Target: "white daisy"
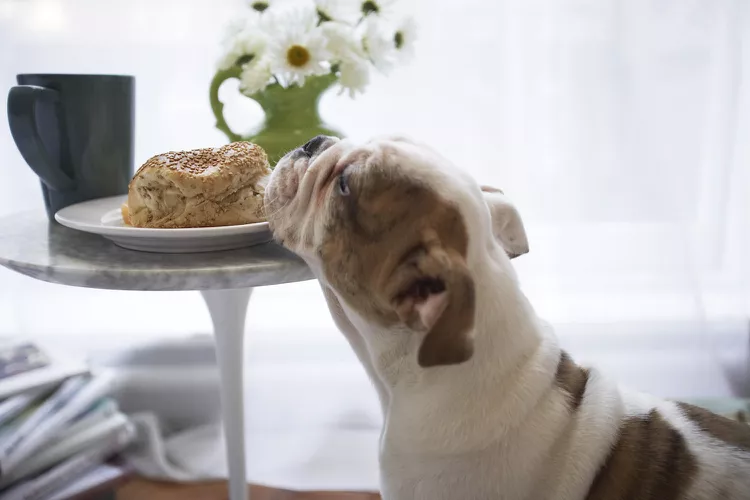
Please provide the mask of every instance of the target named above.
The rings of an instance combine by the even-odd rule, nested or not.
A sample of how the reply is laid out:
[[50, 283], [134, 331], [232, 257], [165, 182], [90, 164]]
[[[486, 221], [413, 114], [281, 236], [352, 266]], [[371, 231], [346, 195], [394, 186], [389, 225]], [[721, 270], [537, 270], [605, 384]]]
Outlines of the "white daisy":
[[314, 0], [320, 23], [335, 21], [350, 24], [354, 24], [360, 16], [358, 9], [358, 3], [350, 0]]
[[338, 22], [325, 22], [320, 27], [327, 41], [326, 47], [332, 58], [332, 61], [337, 62], [366, 58], [364, 48], [355, 28], [346, 24]]
[[351, 59], [339, 64], [339, 82], [340, 88], [339, 95], [347, 90], [349, 95], [352, 99], [359, 93], [363, 93], [370, 81], [370, 67], [366, 60], [360, 59]]
[[292, 30], [308, 32], [316, 28], [318, 24], [318, 18], [315, 3], [311, 0], [301, 2], [296, 2], [284, 4], [278, 3], [263, 16], [261, 16], [268, 32], [273, 34], [274, 37], [281, 35]]
[[397, 50], [401, 60], [408, 60], [413, 56], [414, 50], [414, 46], [417, 35], [417, 29], [416, 24], [413, 18], [409, 17], [401, 21], [401, 22], [397, 27], [394, 34], [394, 45]]
[[234, 66], [242, 67], [254, 60], [260, 58], [265, 51], [268, 41], [265, 32], [259, 29], [246, 28], [229, 40], [226, 48], [218, 64], [219, 69], [226, 70]]
[[276, 21], [274, 30], [278, 30], [276, 38], [269, 44], [268, 48], [272, 72], [281, 79], [283, 86], [289, 86], [295, 84], [302, 86], [307, 76], [328, 74], [330, 70], [328, 63], [329, 54], [326, 45], [326, 40], [321, 29], [317, 25], [317, 12], [313, 9], [299, 9], [283, 16], [283, 24]]
[[270, 62], [268, 57], [263, 57], [249, 63], [244, 66], [240, 75], [240, 91], [245, 95], [250, 96], [265, 89], [272, 79], [272, 73], [270, 67]]
[[382, 23], [375, 19], [367, 18], [364, 23], [364, 29], [362, 43], [365, 53], [374, 66], [383, 73], [387, 73], [391, 69], [395, 62], [397, 55], [396, 47], [393, 34], [383, 29]]
[[260, 16], [258, 12], [250, 10], [244, 12], [240, 15], [236, 15], [227, 23], [222, 41], [223, 45], [230, 45], [234, 40], [238, 36], [246, 30], [255, 28], [259, 26]]

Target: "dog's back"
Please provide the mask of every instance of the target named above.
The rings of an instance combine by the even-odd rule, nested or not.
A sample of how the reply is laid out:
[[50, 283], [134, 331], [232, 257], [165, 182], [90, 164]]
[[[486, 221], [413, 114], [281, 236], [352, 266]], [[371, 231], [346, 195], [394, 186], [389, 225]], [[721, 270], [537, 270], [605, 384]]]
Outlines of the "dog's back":
[[644, 404], [640, 395], [623, 393], [625, 403], [630, 406], [628, 413], [620, 422], [617, 439], [607, 458], [596, 475], [586, 500], [679, 500], [750, 499], [750, 426], [712, 413], [704, 409], [684, 403], [660, 401]]
[[[689, 404], [662, 400], [648, 395], [592, 382], [598, 374], [579, 368], [568, 359], [568, 381], [584, 378], [585, 382], [561, 384], [558, 376], [558, 386], [572, 397], [570, 433], [550, 457], [548, 471], [554, 471], [546, 483], [536, 490], [532, 498], [547, 499], [569, 498], [591, 500], [687, 500], [750, 499], [750, 425], [723, 417]], [[611, 428], [605, 454], [590, 446], [598, 439], [592, 436], [591, 427]], [[620, 407], [620, 416], [612, 421], [612, 412], [602, 411], [606, 408]], [[594, 456], [599, 456], [598, 465], [592, 470], [590, 460]], [[570, 388], [577, 388], [578, 394], [570, 393]], [[577, 372], [583, 374], [577, 377], [570, 374]], [[560, 359], [564, 360], [568, 357], [563, 353]]]

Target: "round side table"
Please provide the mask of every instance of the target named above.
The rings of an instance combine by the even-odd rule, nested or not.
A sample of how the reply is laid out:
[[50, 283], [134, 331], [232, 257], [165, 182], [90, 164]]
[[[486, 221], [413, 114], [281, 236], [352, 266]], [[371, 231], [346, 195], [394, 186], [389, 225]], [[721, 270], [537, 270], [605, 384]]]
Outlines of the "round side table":
[[273, 243], [229, 251], [189, 254], [161, 254], [140, 252], [123, 249], [100, 236], [72, 230], [49, 221], [44, 214], [31, 212], [0, 218], [0, 265], [34, 278], [58, 284], [103, 289], [153, 291], [200, 290], [209, 310], [214, 328], [218, 364], [220, 368], [220, 393], [228, 461], [230, 500], [243, 500], [247, 498], [244, 432], [243, 379], [243, 338], [247, 307], [253, 287], [295, 282], [313, 279], [313, 275], [303, 261], [292, 253]]

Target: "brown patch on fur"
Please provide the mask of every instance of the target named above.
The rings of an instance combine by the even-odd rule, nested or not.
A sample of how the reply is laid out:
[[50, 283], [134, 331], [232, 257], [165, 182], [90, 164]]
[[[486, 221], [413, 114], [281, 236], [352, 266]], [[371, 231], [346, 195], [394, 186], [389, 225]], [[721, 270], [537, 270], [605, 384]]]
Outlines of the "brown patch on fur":
[[582, 401], [589, 375], [589, 371], [578, 366], [565, 351], [562, 350], [556, 374], [556, 385], [565, 391], [569, 396], [570, 411], [574, 412], [578, 409]]
[[434, 274], [442, 279], [446, 284], [446, 288], [449, 295], [448, 305], [436, 323], [431, 329], [422, 344], [418, 353], [418, 363], [424, 367], [455, 364], [467, 361], [473, 355], [473, 343], [467, 340], [466, 336], [473, 326], [474, 318], [475, 292], [473, 280], [465, 263], [462, 256], [447, 253], [445, 258], [449, 261], [440, 269], [436, 269]]
[[418, 359], [422, 367], [466, 361], [473, 352], [470, 334], [474, 319], [474, 286], [465, 263], [468, 246], [468, 233], [458, 209], [415, 180], [402, 174], [397, 165], [375, 164], [384, 158], [377, 157], [364, 166], [348, 167], [349, 196], [343, 196], [335, 190], [331, 195], [328, 223], [319, 252], [327, 279], [349, 305], [369, 320], [384, 326], [404, 325], [418, 331], [418, 316], [414, 310], [415, 303], [440, 290], [448, 293], [449, 302], [432, 329], [427, 333]]
[[491, 193], [497, 193], [504, 194], [504, 193], [501, 189], [489, 186], [483, 185], [480, 186], [481, 191]]
[[698, 470], [696, 459], [690, 452], [683, 436], [667, 423], [655, 409], [647, 415], [629, 417], [623, 420], [619, 432], [619, 436], [607, 459], [600, 469], [591, 486], [585, 500], [681, 500], [697, 474]]
[[750, 426], [745, 423], [738, 422], [716, 414], [702, 408], [685, 403], [679, 402], [677, 404], [687, 417], [697, 425], [702, 431], [719, 440], [729, 445], [742, 450], [750, 451]]

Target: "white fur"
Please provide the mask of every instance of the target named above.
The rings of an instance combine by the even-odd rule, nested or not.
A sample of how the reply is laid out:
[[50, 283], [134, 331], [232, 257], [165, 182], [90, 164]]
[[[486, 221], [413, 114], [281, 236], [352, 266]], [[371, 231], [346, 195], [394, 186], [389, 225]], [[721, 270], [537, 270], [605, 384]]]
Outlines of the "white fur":
[[[490, 210], [476, 183], [429, 148], [400, 139], [370, 142], [361, 148], [343, 141], [325, 151], [305, 172], [291, 167], [277, 168], [268, 190], [285, 183], [284, 176], [301, 175], [300, 189], [271, 220], [276, 235], [285, 239], [291, 232], [301, 236], [290, 247], [308, 262], [320, 281], [335, 322], [347, 338], [378, 392], [384, 416], [380, 455], [382, 491], [385, 500], [532, 500], [537, 499], [582, 500], [614, 443], [622, 418], [658, 408], [669, 422], [685, 436], [700, 462], [700, 479], [690, 492], [690, 500], [712, 499], [716, 484], [733, 483], [738, 498], [750, 498], [747, 482], [740, 482], [743, 453], [732, 451], [696, 429], [674, 404], [623, 391], [592, 369], [580, 408], [571, 415], [564, 392], [554, 384], [560, 349], [552, 331], [541, 322], [519, 287], [507, 253], [525, 248], [526, 240], [518, 213], [502, 194], [491, 194], [498, 202]], [[363, 149], [375, 152], [385, 144], [398, 150], [399, 166], [409, 175], [414, 176], [460, 208], [469, 233], [468, 265], [476, 288], [475, 347], [471, 360], [457, 365], [421, 368], [416, 360], [422, 338], [402, 328], [388, 329], [371, 324], [348, 305], [326, 281], [315, 249], [325, 224], [326, 206], [308, 202], [320, 178]]]

